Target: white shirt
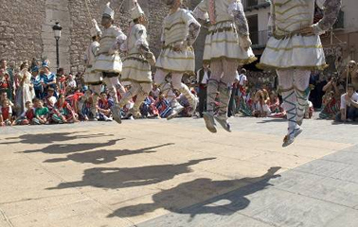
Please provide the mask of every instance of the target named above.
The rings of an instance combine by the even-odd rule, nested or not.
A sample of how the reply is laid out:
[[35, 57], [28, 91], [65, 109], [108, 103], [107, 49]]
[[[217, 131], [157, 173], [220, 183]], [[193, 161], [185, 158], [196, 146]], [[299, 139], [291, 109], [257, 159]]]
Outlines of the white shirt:
[[239, 83], [242, 87], [245, 83], [246, 81], [247, 83], [247, 76], [243, 74], [242, 73], [239, 77]]
[[[346, 99], [347, 94], [345, 94], [341, 96], [341, 105], [340, 109], [346, 109], [347, 106]], [[358, 102], [358, 93], [356, 92], [354, 93], [353, 94], [351, 98], [353, 100], [356, 102]], [[347, 105], [350, 106], [350, 104]]]
[[[207, 84], [209, 79], [208, 72], [208, 70], [202, 69], [201, 69], [197, 71], [197, 79], [198, 83], [203, 84]], [[204, 70], [204, 75], [202, 81], [198, 81], [200, 80], [200, 71], [203, 70]]]

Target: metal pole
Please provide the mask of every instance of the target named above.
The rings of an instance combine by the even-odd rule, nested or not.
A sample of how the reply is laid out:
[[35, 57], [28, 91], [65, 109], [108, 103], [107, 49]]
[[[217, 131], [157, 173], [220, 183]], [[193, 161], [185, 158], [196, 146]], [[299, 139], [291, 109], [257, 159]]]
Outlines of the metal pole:
[[56, 38], [56, 50], [57, 62], [56, 60], [57, 64], [57, 68], [58, 70], [60, 66], [59, 55], [59, 38]]

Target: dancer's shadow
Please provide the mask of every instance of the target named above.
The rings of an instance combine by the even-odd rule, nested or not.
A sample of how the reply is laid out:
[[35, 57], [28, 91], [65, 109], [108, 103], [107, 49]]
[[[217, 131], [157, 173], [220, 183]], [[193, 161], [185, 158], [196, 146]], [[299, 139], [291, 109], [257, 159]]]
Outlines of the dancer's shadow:
[[207, 159], [192, 160], [188, 162], [183, 164], [171, 165], [159, 165], [139, 167], [129, 168], [92, 168], [84, 171], [84, 175], [82, 181], [71, 182], [61, 183], [56, 187], [47, 189], [59, 189], [79, 187], [84, 187], [89, 186], [101, 188], [114, 189], [147, 185], [154, 184], [168, 180], [173, 178], [178, 175], [191, 172], [190, 166], [195, 165], [201, 162], [205, 161], [209, 161], [216, 158], [205, 158]]
[[256, 123], [259, 124], [273, 123], [282, 122], [286, 122], [287, 120], [283, 118], [272, 118], [268, 119], [264, 119], [261, 121]]
[[[124, 207], [117, 210], [107, 217], [130, 217], [143, 215], [147, 213], [152, 212], [158, 209], [163, 208], [171, 212], [183, 214], [190, 214], [191, 217], [195, 217], [195, 215], [204, 214], [230, 215], [235, 212], [246, 208], [250, 204], [250, 200], [245, 197], [246, 196], [265, 189], [270, 185], [269, 180], [280, 176], [275, 174], [281, 167], [272, 167], [262, 176], [255, 178], [246, 178], [235, 180], [213, 181], [207, 178], [202, 178], [180, 184], [172, 189], [164, 190], [152, 196], [154, 203], [139, 204], [137, 205]], [[246, 183], [248, 185], [228, 193], [212, 198], [206, 198], [204, 191], [210, 191], [214, 192], [222, 190], [229, 187], [239, 187]], [[176, 204], [184, 200], [189, 198], [198, 198], [204, 202], [191, 206], [193, 204], [187, 204], [186, 208], [181, 209], [177, 208]]]
[[72, 161], [80, 163], [84, 163], [101, 164], [109, 163], [117, 160], [118, 157], [122, 156], [138, 154], [147, 153], [153, 153], [157, 151], [153, 149], [161, 148], [167, 146], [175, 145], [173, 143], [169, 143], [167, 144], [166, 144], [150, 147], [134, 150], [122, 149], [124, 150], [98, 150], [89, 152], [69, 154], [66, 158], [58, 158], [46, 160], [45, 162], [50, 163]]
[[42, 149], [24, 151], [24, 153], [31, 153], [40, 152], [48, 154], [66, 154], [70, 153], [86, 151], [98, 148], [106, 147], [115, 145], [117, 141], [123, 140], [125, 139], [113, 139], [103, 143], [89, 143], [69, 144], [60, 144], [62, 145], [56, 144], [50, 145]]
[[93, 138], [104, 137], [113, 136], [113, 134], [108, 134], [100, 133], [85, 135], [75, 135], [73, 134], [84, 133], [82, 132], [67, 132], [63, 133], [59, 133], [37, 134], [28, 134], [22, 135], [18, 137], [10, 137], [5, 139], [8, 140], [15, 140], [20, 139], [20, 141], [12, 141], [0, 143], [1, 144], [32, 144], [50, 144], [56, 142], [62, 142], [79, 139], [88, 139]]

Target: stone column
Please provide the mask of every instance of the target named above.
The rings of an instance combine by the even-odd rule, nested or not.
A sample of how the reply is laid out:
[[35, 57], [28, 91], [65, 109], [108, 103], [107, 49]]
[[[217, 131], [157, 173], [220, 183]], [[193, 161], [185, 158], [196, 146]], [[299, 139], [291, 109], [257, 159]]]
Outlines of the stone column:
[[62, 27], [62, 35], [59, 44], [60, 67], [64, 68], [67, 73], [70, 69], [70, 34], [70, 15], [68, 5], [68, 0], [46, 0], [46, 15], [44, 24], [42, 26], [42, 34], [41, 34], [43, 42], [43, 53], [42, 57], [47, 57], [50, 61], [51, 72], [56, 72], [56, 41], [54, 37], [54, 33], [51, 26], [55, 25], [55, 22], [59, 22]]

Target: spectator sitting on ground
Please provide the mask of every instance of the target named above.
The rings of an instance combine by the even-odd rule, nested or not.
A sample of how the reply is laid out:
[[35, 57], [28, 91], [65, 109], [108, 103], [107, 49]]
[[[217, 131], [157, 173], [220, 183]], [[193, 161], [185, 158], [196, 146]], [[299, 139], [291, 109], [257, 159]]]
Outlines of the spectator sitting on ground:
[[13, 114], [11, 104], [9, 99], [4, 99], [1, 104], [0, 109], [0, 126], [11, 126], [12, 124], [12, 118]]
[[75, 113], [73, 109], [67, 101], [66, 101], [64, 93], [59, 96], [59, 99], [56, 104], [56, 107], [62, 116], [64, 116], [67, 122], [70, 123], [78, 122], [78, 117], [76, 113]]
[[56, 124], [60, 124], [67, 123], [67, 122], [66, 118], [62, 115], [58, 109], [57, 110], [55, 103], [56, 105], [57, 99], [53, 96], [48, 99], [47, 107], [49, 110], [49, 123]]
[[144, 101], [140, 109], [142, 117], [150, 118], [152, 117], [156, 118], [160, 118], [159, 116], [159, 112], [157, 108], [155, 106], [156, 101], [153, 96], [153, 92], [151, 91]]
[[35, 118], [35, 110], [31, 101], [27, 101], [25, 104], [25, 110], [15, 122], [16, 125], [28, 125], [32, 123], [34, 118]]
[[259, 90], [256, 94], [254, 100], [254, 110], [253, 115], [256, 117], [266, 117], [270, 115], [271, 113], [268, 103], [269, 99], [267, 99], [267, 91]]
[[111, 121], [113, 120], [112, 115], [111, 108], [113, 104], [113, 102], [110, 102], [107, 97], [107, 94], [104, 92], [103, 91], [100, 95], [100, 99], [99, 99], [97, 107], [99, 116], [98, 120], [103, 121]]
[[48, 118], [49, 116], [49, 109], [46, 107], [44, 105], [42, 100], [37, 100], [37, 104], [36, 102], [37, 107], [35, 111], [35, 118], [33, 119], [33, 123], [38, 125], [45, 124], [49, 124]]
[[337, 116], [336, 119], [337, 121], [346, 122], [346, 121], [351, 122], [355, 120], [358, 116], [358, 94], [355, 90], [354, 86], [350, 84], [347, 87], [347, 93], [346, 93], [341, 96], [341, 103], [340, 112]]
[[168, 100], [166, 100], [164, 95], [162, 94], [160, 94], [159, 98], [155, 104], [155, 105], [159, 112], [161, 118], [165, 118], [169, 116], [171, 113], [172, 109]]
[[49, 87], [47, 91], [47, 95], [44, 100], [44, 103], [46, 106], [49, 105], [49, 99], [53, 97], [57, 98], [56, 97], [55, 93], [55, 89], [51, 87]]
[[335, 77], [331, 77], [333, 78], [330, 78], [328, 83], [323, 87], [323, 92], [324, 90], [325, 94], [322, 99], [322, 109], [319, 115], [319, 118], [324, 119], [329, 119], [334, 120], [336, 116], [340, 111], [340, 95], [341, 97], [340, 91], [338, 87], [338, 79], [340, 78]]

